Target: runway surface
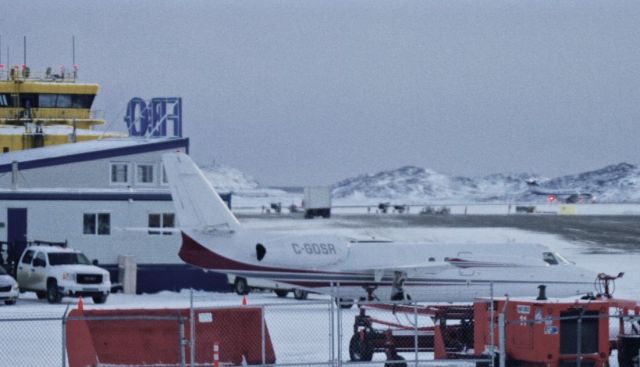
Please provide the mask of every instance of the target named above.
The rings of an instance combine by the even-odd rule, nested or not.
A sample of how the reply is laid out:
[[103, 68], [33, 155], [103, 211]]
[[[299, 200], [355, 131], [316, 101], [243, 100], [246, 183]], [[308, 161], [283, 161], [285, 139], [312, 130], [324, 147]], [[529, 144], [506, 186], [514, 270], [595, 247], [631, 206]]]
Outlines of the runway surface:
[[[567, 240], [581, 242], [592, 245], [590, 252], [595, 253], [601, 252], [605, 253], [612, 249], [633, 252], [640, 252], [640, 216], [585, 216], [524, 214], [512, 215], [429, 215], [407, 214], [372, 214], [370, 215], [334, 215], [331, 220], [338, 227], [354, 228], [360, 226], [365, 222], [368, 227], [406, 227], [485, 228], [513, 228], [536, 232], [555, 234]], [[291, 219], [299, 218], [303, 220], [301, 215], [282, 214], [284, 215], [240, 215], [239, 219]], [[327, 219], [317, 218], [313, 221], [319, 221]]]

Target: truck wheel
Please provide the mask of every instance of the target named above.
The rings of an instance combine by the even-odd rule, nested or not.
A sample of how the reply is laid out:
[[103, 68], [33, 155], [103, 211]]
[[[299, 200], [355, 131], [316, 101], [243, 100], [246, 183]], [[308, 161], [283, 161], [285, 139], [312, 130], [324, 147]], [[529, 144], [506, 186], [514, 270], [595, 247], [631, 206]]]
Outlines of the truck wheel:
[[36, 291], [36, 295], [38, 299], [45, 299], [47, 296], [47, 292], [45, 291]]
[[13, 305], [17, 302], [16, 301], [15, 299], [10, 299], [12, 300], [6, 300], [4, 301], [6, 305]]
[[245, 278], [237, 277], [235, 280], [234, 284], [234, 288], [235, 292], [239, 295], [247, 295], [249, 292], [249, 288], [247, 282]]
[[286, 298], [289, 292], [288, 290], [279, 289], [275, 289], [274, 291], [276, 295], [280, 298]]
[[62, 297], [59, 292], [57, 285], [57, 281], [54, 279], [52, 279], [47, 282], [47, 294], [46, 292], [48, 302], [52, 304], [59, 303], [60, 303]]
[[92, 298], [95, 304], [104, 304], [106, 301], [108, 297], [108, 294], [99, 294], [101, 295], [92, 296]]
[[349, 344], [349, 350], [350, 360], [355, 362], [362, 361], [371, 361], [374, 352], [373, 347], [369, 338], [365, 334], [365, 338], [361, 343], [360, 339], [360, 335], [356, 333], [352, 337]]
[[297, 288], [293, 290], [294, 298], [297, 300], [306, 300], [308, 296], [308, 292], [304, 291], [305, 290], [297, 289]]

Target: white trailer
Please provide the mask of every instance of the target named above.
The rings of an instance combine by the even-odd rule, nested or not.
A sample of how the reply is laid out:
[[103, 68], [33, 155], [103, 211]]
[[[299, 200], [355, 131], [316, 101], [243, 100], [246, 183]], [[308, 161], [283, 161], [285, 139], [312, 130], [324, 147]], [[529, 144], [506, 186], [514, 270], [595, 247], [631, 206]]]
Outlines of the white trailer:
[[314, 187], [306, 187], [304, 190], [304, 206], [305, 218], [309, 219], [318, 216], [329, 218], [331, 213], [331, 188], [327, 186], [316, 186]]

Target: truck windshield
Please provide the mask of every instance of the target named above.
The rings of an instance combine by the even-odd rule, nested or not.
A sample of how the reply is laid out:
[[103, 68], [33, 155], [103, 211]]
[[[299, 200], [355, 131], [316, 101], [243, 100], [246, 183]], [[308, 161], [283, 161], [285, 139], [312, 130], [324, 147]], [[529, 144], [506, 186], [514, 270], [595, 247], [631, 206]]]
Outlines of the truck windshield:
[[56, 265], [71, 265], [76, 264], [89, 265], [90, 263], [84, 254], [80, 253], [63, 253], [48, 253], [49, 260], [49, 264], [53, 266]]

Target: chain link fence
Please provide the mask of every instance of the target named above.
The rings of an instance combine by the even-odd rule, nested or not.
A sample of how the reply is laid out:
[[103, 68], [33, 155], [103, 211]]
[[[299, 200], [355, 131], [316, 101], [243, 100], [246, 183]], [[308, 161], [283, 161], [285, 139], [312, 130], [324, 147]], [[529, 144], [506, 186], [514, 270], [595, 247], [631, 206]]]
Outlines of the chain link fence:
[[[474, 322], [473, 307], [467, 304], [425, 304], [415, 300], [411, 302], [360, 302], [356, 306], [352, 300], [337, 301], [319, 296], [305, 302], [265, 297], [246, 306], [223, 306], [211, 295], [202, 296], [192, 293], [183, 300], [186, 307], [178, 309], [128, 309], [120, 310], [88, 307], [83, 310], [69, 309], [58, 315], [25, 315], [0, 319], [0, 342], [3, 346], [1, 366], [201, 366], [246, 365], [308, 366], [375, 365], [397, 366], [442, 364], [442, 359], [457, 359], [455, 365], [470, 365], [489, 361], [474, 355]], [[485, 286], [487, 304], [492, 305], [490, 288]], [[495, 318], [488, 318], [480, 322], [492, 323]]]

